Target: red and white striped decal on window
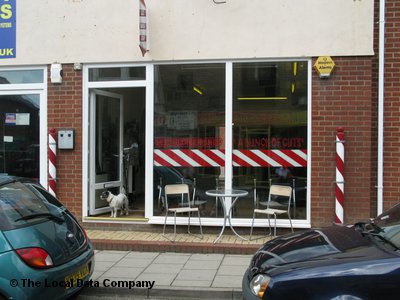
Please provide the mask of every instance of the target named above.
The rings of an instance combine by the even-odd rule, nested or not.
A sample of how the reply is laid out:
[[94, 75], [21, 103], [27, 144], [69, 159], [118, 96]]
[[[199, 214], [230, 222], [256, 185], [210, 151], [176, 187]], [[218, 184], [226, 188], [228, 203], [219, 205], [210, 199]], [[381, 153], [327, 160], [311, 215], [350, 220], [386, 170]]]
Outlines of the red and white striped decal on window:
[[[276, 149], [272, 150], [233, 150], [233, 166], [238, 167], [278, 167], [282, 166], [287, 167], [307, 167], [307, 151], [302, 149], [290, 149], [280, 150]], [[154, 152], [154, 166], [191, 167], [223, 167], [225, 163], [225, 150], [213, 149], [156, 149]]]

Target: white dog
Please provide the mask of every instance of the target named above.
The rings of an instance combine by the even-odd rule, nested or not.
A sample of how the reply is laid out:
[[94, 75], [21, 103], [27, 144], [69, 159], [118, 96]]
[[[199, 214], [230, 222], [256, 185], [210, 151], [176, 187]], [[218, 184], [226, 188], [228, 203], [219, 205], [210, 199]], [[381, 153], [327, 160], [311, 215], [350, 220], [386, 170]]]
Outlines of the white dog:
[[110, 191], [105, 191], [101, 194], [100, 199], [105, 200], [108, 202], [111, 209], [111, 217], [115, 218], [117, 215], [117, 211], [121, 209], [121, 216], [123, 213], [124, 210], [127, 216], [128, 214], [128, 208], [129, 202], [127, 197], [123, 192], [117, 195], [112, 194]]

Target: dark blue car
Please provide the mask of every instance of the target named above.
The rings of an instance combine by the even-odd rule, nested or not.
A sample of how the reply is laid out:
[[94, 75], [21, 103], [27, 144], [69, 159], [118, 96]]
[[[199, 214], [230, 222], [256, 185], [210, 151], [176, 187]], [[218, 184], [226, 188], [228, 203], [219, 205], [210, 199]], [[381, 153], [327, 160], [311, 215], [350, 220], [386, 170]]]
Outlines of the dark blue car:
[[243, 278], [242, 286], [244, 299], [344, 299], [400, 299], [400, 203], [389, 210], [371, 221], [358, 223], [353, 226], [342, 226], [336, 225], [326, 228], [309, 230], [279, 237], [272, 240], [263, 245], [255, 254]]
[[7, 299], [65, 299], [76, 293], [83, 288], [93, 272], [94, 266], [94, 252], [91, 244], [85, 232], [73, 215], [54, 197], [38, 184], [26, 179], [0, 175], [0, 300]]

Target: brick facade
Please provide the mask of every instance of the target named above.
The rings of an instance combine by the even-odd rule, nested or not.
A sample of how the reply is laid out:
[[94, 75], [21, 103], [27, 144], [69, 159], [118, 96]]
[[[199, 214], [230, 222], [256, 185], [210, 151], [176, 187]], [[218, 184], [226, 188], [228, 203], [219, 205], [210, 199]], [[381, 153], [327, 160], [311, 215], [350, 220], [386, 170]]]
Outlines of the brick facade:
[[313, 71], [312, 86], [312, 141], [311, 210], [312, 226], [319, 226], [326, 225], [334, 221], [335, 213], [335, 193], [336, 147], [335, 140], [338, 127], [343, 127], [345, 136], [345, 193], [344, 215], [346, 223], [362, 218], [368, 218], [371, 213], [370, 206], [371, 192], [370, 187], [371, 183], [369, 179], [373, 171], [371, 167], [371, 138], [372, 134], [371, 69], [372, 59], [368, 57], [332, 57], [336, 65], [333, 73], [329, 79], [320, 79], [315, 71]]
[[[82, 72], [73, 70], [73, 65], [63, 65], [63, 81], [61, 85], [48, 84], [48, 128], [54, 128], [57, 130], [63, 128], [71, 128], [75, 129], [75, 150], [63, 150], [57, 149], [57, 195], [66, 206], [74, 213], [77, 218], [81, 219], [82, 213], [82, 117]], [[47, 73], [50, 74], [50, 68]], [[47, 81], [50, 82], [50, 77]]]
[[384, 168], [383, 187], [384, 209], [389, 207], [400, 201], [400, 150], [400, 16], [400, 2], [395, 0], [388, 0], [386, 3], [386, 17], [385, 50], [385, 73], [384, 112], [385, 116], [384, 121]]
[[[312, 74], [312, 144], [311, 155], [312, 163], [311, 186], [311, 223], [313, 227], [328, 225], [334, 221], [335, 207], [335, 158], [336, 154], [335, 141], [337, 127], [345, 127], [345, 222], [350, 223], [360, 219], [368, 218], [376, 214], [377, 200], [376, 192], [377, 164], [377, 121], [378, 95], [377, 91], [378, 73], [378, 28], [379, 4], [376, 0], [375, 9], [375, 57], [332, 57], [336, 65], [334, 72], [329, 79], [320, 79], [313, 69]], [[70, 210], [80, 219], [82, 214], [82, 91], [82, 72], [74, 71], [72, 65], [63, 65], [63, 83], [59, 85], [48, 84], [48, 127], [57, 129], [64, 128], [74, 128], [76, 133], [75, 142], [75, 150], [57, 150], [57, 194]], [[400, 137], [400, 89], [399, 85], [400, 77], [400, 0], [388, 0], [386, 18], [385, 112], [384, 137], [384, 209], [398, 202], [400, 193], [400, 159], [399, 155]]]

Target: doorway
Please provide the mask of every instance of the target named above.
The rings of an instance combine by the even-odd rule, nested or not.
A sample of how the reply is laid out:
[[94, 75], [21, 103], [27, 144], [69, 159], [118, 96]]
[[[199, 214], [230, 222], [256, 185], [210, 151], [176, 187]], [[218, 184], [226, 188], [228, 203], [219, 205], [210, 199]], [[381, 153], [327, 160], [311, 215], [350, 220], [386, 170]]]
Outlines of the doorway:
[[108, 190], [113, 194], [125, 193], [129, 201], [129, 214], [116, 217], [127, 219], [144, 217], [145, 203], [145, 175], [144, 160], [145, 138], [145, 87], [135, 87], [133, 88], [113, 88], [91, 89], [89, 94], [90, 102], [90, 118], [89, 159], [90, 171], [89, 212], [90, 216], [109, 217], [110, 213], [108, 202], [100, 197], [103, 192]]

